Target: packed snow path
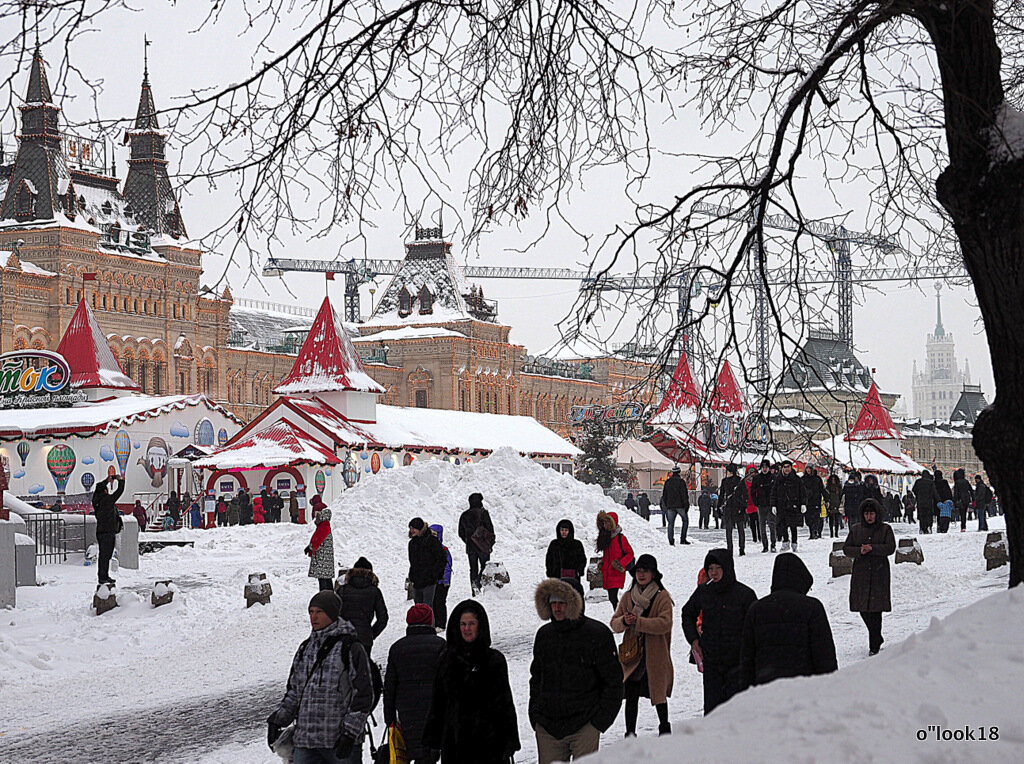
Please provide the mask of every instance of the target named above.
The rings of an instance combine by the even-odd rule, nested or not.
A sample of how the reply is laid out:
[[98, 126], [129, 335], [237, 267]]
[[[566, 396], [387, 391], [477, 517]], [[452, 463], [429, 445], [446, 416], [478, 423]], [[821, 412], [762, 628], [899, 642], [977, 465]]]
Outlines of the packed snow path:
[[[88, 607], [95, 581], [95, 568], [70, 565], [40, 567], [41, 587], [18, 589], [18, 610], [0, 613], [0, 693], [6, 708], [0, 723], [0, 760], [8, 760], [5, 749], [16, 745], [21, 761], [46, 761], [54, 745], [65, 752], [78, 741], [93, 750], [149, 751], [160, 761], [279, 762], [267, 749], [262, 722], [282, 696], [294, 648], [309, 634], [305, 607], [317, 588], [302, 553], [313, 527], [280, 524], [177, 533], [196, 542], [195, 549], [171, 548], [143, 556], [141, 570], [116, 573], [123, 599], [120, 608], [97, 618]], [[465, 556], [454, 530], [470, 492], [482, 491], [497, 528], [495, 559], [506, 563], [513, 584], [481, 597], [491, 619], [495, 645], [508, 658], [523, 747], [517, 761], [535, 761], [535, 743], [527, 722], [528, 676], [533, 637], [540, 624], [533, 606], [533, 588], [543, 575], [544, 552], [560, 517], [570, 517], [589, 554], [593, 554], [597, 510], [614, 510], [637, 553], [655, 553], [676, 606], [673, 649], [676, 679], [669, 707], [675, 729], [699, 732], [702, 701], [701, 678], [686, 661], [687, 651], [678, 622], [678, 610], [692, 590], [707, 550], [725, 544], [723, 531], [696, 531], [697, 511], [691, 511], [691, 545], [669, 547], [658, 517], [648, 523], [616, 506], [597, 489], [503, 452], [477, 464], [419, 463], [363, 481], [332, 506], [336, 562], [346, 566], [364, 553], [374, 564], [392, 619], [374, 647], [374, 658], [383, 664], [389, 645], [404, 634], [407, 522], [415, 514], [444, 525], [455, 565], [449, 607], [470, 595]], [[901, 640], [928, 628], [930, 622], [1006, 587], [1007, 568], [986, 572], [982, 555], [984, 533], [920, 536], [926, 564], [893, 566], [893, 614], [885, 616], [883, 659], [895, 658]], [[801, 528], [800, 554], [816, 579], [811, 594], [823, 600], [831, 622], [841, 668], [865, 661], [868, 637], [859, 616], [848, 611], [849, 577], [831, 579], [827, 560], [832, 544], [828, 538], [810, 542]], [[737, 559], [737, 574], [761, 596], [768, 594], [774, 556], [749, 543], [747, 556]], [[275, 590], [270, 606], [245, 609], [242, 591], [247, 574], [265, 571]], [[164, 577], [181, 583], [173, 604], [150, 608], [147, 588]], [[587, 602], [587, 614], [607, 623], [612, 610], [600, 589]], [[640, 741], [653, 735], [657, 719], [650, 706], [640, 706]], [[622, 714], [601, 741], [603, 747], [622, 741]], [[731, 733], [740, 741], [757, 734], [750, 715]], [[816, 710], [823, 719], [842, 714], [843, 707]], [[897, 523], [896, 536], [916, 535], [916, 529]], [[161, 724], [176, 732], [153, 738]], [[776, 721], [767, 739], [780, 740]]]

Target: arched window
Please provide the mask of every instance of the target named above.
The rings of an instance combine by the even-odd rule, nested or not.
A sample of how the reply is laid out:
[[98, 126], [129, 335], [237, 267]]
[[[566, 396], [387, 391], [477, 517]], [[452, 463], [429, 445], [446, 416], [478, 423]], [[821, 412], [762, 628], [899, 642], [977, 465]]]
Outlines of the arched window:
[[398, 295], [398, 311], [400, 316], [407, 316], [411, 313], [412, 305], [412, 297], [407, 288], [403, 286]]
[[432, 294], [425, 284], [420, 289], [418, 297], [419, 303], [419, 314], [432, 314], [433, 297]]
[[21, 216], [32, 215], [34, 212], [36, 195], [29, 186], [27, 180], [23, 180], [18, 190], [15, 202], [15, 214]]

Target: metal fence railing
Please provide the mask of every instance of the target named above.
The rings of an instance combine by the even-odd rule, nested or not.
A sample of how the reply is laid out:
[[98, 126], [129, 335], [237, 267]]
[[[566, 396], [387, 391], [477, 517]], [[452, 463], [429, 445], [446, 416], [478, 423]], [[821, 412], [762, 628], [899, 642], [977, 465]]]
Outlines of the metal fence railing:
[[[53, 513], [24, 514], [28, 535], [32, 537], [35, 543], [35, 553], [37, 564], [43, 564], [52, 563], [59, 564], [67, 561], [68, 547], [67, 528], [60, 515]], [[80, 526], [84, 535], [84, 523]]]

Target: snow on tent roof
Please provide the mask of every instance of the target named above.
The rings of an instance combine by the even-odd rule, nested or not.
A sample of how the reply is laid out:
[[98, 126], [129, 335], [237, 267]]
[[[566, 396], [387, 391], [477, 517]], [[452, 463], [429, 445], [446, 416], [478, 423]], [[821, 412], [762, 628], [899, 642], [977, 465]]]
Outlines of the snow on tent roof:
[[329, 302], [329, 298], [325, 297], [311, 328], [289, 374], [273, 391], [278, 395], [340, 391], [357, 391], [383, 394], [385, 390], [367, 374], [361, 360], [338, 317]]
[[140, 386], [124, 374], [84, 297], [79, 303], [74, 314], [57, 347], [57, 352], [66, 359], [71, 369], [71, 388], [105, 388], [138, 391]]
[[651, 422], [666, 422], [675, 421], [673, 414], [681, 409], [690, 410], [695, 410], [700, 406], [701, 392], [692, 375], [686, 354], [682, 353], [680, 357], [668, 388]]
[[745, 397], [731, 369], [729, 362], [725, 360], [716, 380], [716, 387], [709, 404], [712, 409], [723, 413], [742, 413], [747, 407]]
[[844, 436], [844, 440], [860, 440], [865, 441], [885, 439], [905, 439], [894, 424], [889, 413], [881, 402], [876, 386], [872, 383], [855, 424], [850, 433]]
[[340, 464], [340, 460], [327, 448], [286, 419], [279, 419], [266, 427], [193, 462], [193, 467], [225, 470], [247, 468], [268, 468], [303, 464], [332, 465]]

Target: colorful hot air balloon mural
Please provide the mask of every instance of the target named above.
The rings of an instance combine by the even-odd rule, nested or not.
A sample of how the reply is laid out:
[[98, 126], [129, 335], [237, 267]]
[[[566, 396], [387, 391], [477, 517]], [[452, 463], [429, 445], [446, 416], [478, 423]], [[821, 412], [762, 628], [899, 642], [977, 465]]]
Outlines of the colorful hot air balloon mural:
[[58, 494], [64, 494], [68, 479], [76, 466], [76, 458], [73, 449], [65, 443], [58, 443], [51, 448], [47, 456], [47, 466], [54, 480]]
[[87, 493], [91, 492], [95, 481], [94, 475], [90, 472], [86, 472], [82, 474], [80, 479], [83, 487]]
[[355, 455], [350, 453], [345, 463], [343, 471], [343, 478], [347, 487], [351, 488], [359, 480], [359, 467]]
[[384, 455], [382, 462], [385, 469], [392, 469], [395, 465], [395, 460], [393, 455], [389, 452]]
[[317, 493], [321, 495], [324, 493], [326, 482], [325, 476], [323, 470], [318, 470], [315, 475], [314, 482], [315, 488]]
[[116, 434], [114, 440], [114, 452], [120, 472], [121, 477], [125, 477], [127, 465], [131, 450], [131, 442], [128, 433], [124, 430], [119, 430]]
[[168, 459], [171, 452], [165, 440], [161, 437], [157, 436], [151, 438], [147, 447], [145, 457], [138, 460], [149, 477], [153, 487], [158, 488], [162, 486], [164, 477], [166, 473]]
[[22, 467], [25, 467], [27, 458], [30, 452], [30, 445], [28, 441], [23, 439], [18, 444], [16, 448], [17, 453], [20, 458]]
[[374, 452], [371, 457], [371, 469], [373, 474], [377, 474], [381, 468], [381, 459], [379, 453]]

